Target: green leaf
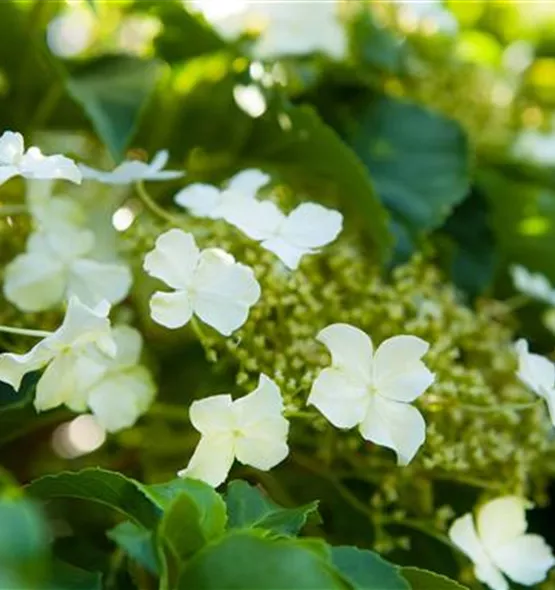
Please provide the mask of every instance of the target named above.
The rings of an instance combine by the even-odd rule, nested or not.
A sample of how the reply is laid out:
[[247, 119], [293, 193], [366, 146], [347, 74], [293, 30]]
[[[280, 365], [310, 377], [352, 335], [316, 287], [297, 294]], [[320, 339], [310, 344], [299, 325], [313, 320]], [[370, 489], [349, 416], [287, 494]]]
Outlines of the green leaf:
[[32, 502], [22, 497], [14, 500], [4, 499], [0, 503], [0, 588], [15, 588], [19, 590], [39, 588], [45, 580], [50, 550], [49, 543], [50, 534], [40, 509]]
[[104, 56], [75, 68], [66, 81], [67, 88], [74, 99], [80, 104], [91, 121], [97, 134], [117, 162], [123, 158], [125, 151], [137, 128], [141, 114], [157, 83], [159, 68], [157, 62], [144, 60], [129, 56]]
[[50, 581], [47, 585], [47, 590], [102, 590], [102, 574], [99, 572], [91, 572], [59, 560], [54, 560], [51, 568]]
[[125, 521], [107, 532], [107, 536], [115, 542], [120, 548], [145, 569], [153, 574], [158, 574], [158, 564], [155, 552], [153, 536], [152, 532], [129, 521]]
[[347, 546], [332, 547], [332, 561], [336, 568], [340, 571], [344, 578], [352, 584], [354, 590], [375, 590], [379, 589], [396, 590], [411, 590], [409, 585], [399, 572], [399, 568], [389, 563], [374, 553], [370, 551]]
[[275, 504], [258, 489], [241, 480], [231, 482], [228, 486], [225, 498], [228, 514], [230, 528], [261, 528], [288, 535], [295, 535], [299, 533], [310, 515], [317, 514], [318, 501], [300, 507], [291, 509], [283, 508]]
[[162, 508], [148, 492], [146, 487], [134, 480], [118, 473], [96, 468], [74, 472], [63, 472], [52, 475], [47, 475], [32, 482], [25, 488], [28, 494], [45, 501], [61, 498], [73, 498], [102, 504], [123, 515], [134, 522], [147, 528], [152, 528], [157, 524], [162, 512]]
[[409, 583], [412, 590], [468, 590], [466, 587], [442, 575], [412, 567], [402, 567], [400, 571], [403, 576]]
[[329, 562], [323, 558], [320, 552], [313, 549], [314, 541], [309, 543], [295, 539], [274, 538], [263, 535], [261, 531], [234, 531], [219, 540], [206, 546], [187, 562], [179, 581], [178, 589], [213, 590], [270, 590], [292, 588], [296, 590], [335, 589], [348, 589]]

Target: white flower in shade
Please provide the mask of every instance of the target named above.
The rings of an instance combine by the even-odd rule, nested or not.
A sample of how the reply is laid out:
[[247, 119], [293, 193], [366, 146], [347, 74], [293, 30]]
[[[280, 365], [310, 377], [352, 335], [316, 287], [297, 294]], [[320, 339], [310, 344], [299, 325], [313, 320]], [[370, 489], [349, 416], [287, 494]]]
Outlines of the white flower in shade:
[[552, 424], [555, 426], [555, 365], [548, 359], [540, 355], [529, 352], [528, 344], [526, 340], [520, 339], [515, 344], [518, 360], [517, 376], [524, 384], [540, 397], [546, 401]]
[[397, 453], [399, 464], [405, 465], [410, 462], [425, 439], [425, 422], [419, 411], [409, 403], [421, 395], [433, 382], [435, 377], [420, 359], [429, 349], [429, 344], [417, 337], [409, 335], [396, 336], [383, 341], [374, 354], [372, 341], [366, 333], [348, 324], [333, 324], [321, 331], [317, 337], [330, 351], [332, 358], [332, 365], [321, 372], [313, 384], [308, 403], [317, 407], [332, 424], [340, 428], [351, 428], [357, 425], [364, 439], [392, 449]]
[[122, 301], [128, 294], [132, 280], [131, 272], [125, 264], [100, 261], [93, 259], [95, 244], [94, 234], [89, 230], [75, 228], [69, 225], [61, 225], [53, 231], [40, 231], [33, 234], [28, 239], [26, 252], [16, 257], [5, 269], [4, 293], [6, 298], [23, 311], [43, 311], [63, 302], [73, 295], [77, 296], [83, 303], [93, 306], [105, 299], [112, 304]]
[[338, 212], [314, 203], [304, 203], [298, 206], [286, 216], [276, 204], [270, 201], [243, 200], [234, 202], [234, 207], [227, 210], [225, 219], [239, 229], [249, 237], [260, 242], [261, 246], [277, 255], [288, 268], [293, 269], [297, 268], [303, 256], [316, 253], [324, 246], [334, 241], [342, 229], [343, 216]]
[[214, 219], [226, 219], [229, 213], [234, 208], [236, 203], [241, 200], [255, 200], [259, 189], [268, 183], [270, 178], [267, 174], [255, 169], [248, 169], [234, 176], [223, 190], [211, 185], [196, 183], [188, 186], [179, 191], [175, 197], [175, 203], [189, 210], [192, 216]]
[[297, 0], [293, 2], [250, 2], [243, 0], [192, 0], [189, 5], [200, 11], [222, 37], [229, 40], [235, 39], [243, 32], [260, 33], [252, 51], [256, 57], [263, 59], [272, 59], [279, 56], [290, 55], [303, 55], [321, 52], [338, 59], [342, 58], [347, 54], [348, 42], [347, 35], [339, 16], [340, 0], [330, 0], [323, 2], [315, 2], [311, 0]]
[[551, 132], [547, 133], [529, 129], [521, 132], [516, 138], [513, 144], [513, 153], [517, 158], [521, 158], [542, 166], [551, 166], [555, 165], [555, 134]]
[[0, 380], [18, 389], [24, 374], [46, 368], [36, 385], [35, 407], [39, 411], [47, 410], [66, 403], [67, 407], [79, 409], [82, 405], [86, 384], [93, 382], [99, 375], [98, 363], [90, 362], [83, 351], [92, 345], [105, 355], [112, 356], [116, 355], [116, 344], [112, 336], [108, 318], [109, 306], [105, 301], [93, 309], [81, 303], [76, 297], [70, 299], [63, 323], [57, 330], [46, 337], [25, 354], [4, 353], [0, 355]]
[[190, 418], [193, 425], [201, 434], [201, 439], [187, 467], [178, 473], [178, 476], [199, 479], [215, 487], [225, 481], [235, 459], [244, 464], [266, 471], [280, 463], [288, 454], [287, 438], [289, 426], [288, 422], [283, 416], [283, 402], [279, 388], [272, 380], [262, 374], [257, 388], [249, 394], [235, 401], [227, 394], [214, 396], [191, 403]]
[[503, 574], [518, 584], [534, 585], [544, 580], [548, 571], [555, 563], [555, 559], [550, 548], [541, 536], [533, 534], [526, 534], [527, 525], [525, 512], [530, 506], [526, 500], [515, 496], [504, 496], [489, 502], [479, 508], [475, 520], [470, 512], [455, 520], [449, 530], [449, 536], [452, 542], [473, 561], [476, 578], [494, 590], [509, 590], [509, 584]]
[[144, 261], [144, 269], [151, 275], [161, 280], [174, 289], [172, 293], [157, 291], [152, 297], [150, 303], [151, 314], [154, 321], [173, 330], [187, 324], [194, 314], [226, 337], [245, 323], [250, 307], [256, 303], [260, 296], [260, 287], [251, 268], [236, 262], [231, 255], [218, 248], [210, 248], [200, 252], [192, 235], [177, 229], [172, 229], [158, 237], [154, 250], [147, 254]]
[[88, 407], [96, 417], [98, 423], [108, 432], [114, 432], [132, 426], [142, 414], [146, 412], [154, 398], [156, 387], [149, 371], [139, 363], [142, 346], [142, 337], [138, 331], [128, 326], [116, 326], [111, 332], [116, 345], [116, 355], [112, 358], [106, 355], [95, 347], [90, 347], [84, 352], [91, 366], [96, 365], [95, 379], [89, 382], [81, 399], [82, 403], [81, 407], [72, 407], [76, 411], [84, 412]]
[[80, 170], [72, 160], [62, 155], [44, 156], [38, 147], [32, 147], [25, 151], [23, 136], [19, 133], [7, 131], [0, 137], [0, 185], [13, 177], [20, 176], [25, 178], [46, 180], [51, 179], [65, 179], [77, 184], [81, 184], [82, 176]]
[[152, 161], [147, 163], [137, 160], [126, 161], [117, 166], [114, 170], [108, 172], [94, 169], [82, 164], [79, 165], [81, 171], [84, 179], [94, 180], [105, 184], [116, 185], [125, 185], [140, 181], [160, 181], [177, 179], [185, 175], [183, 171], [163, 170], [169, 159], [169, 153], [165, 149], [156, 153]]
[[544, 275], [537, 273], [532, 273], [522, 266], [518, 265], [513, 265], [510, 270], [515, 288], [522, 293], [528, 296], [545, 302], [555, 306], [555, 291], [549, 281]]

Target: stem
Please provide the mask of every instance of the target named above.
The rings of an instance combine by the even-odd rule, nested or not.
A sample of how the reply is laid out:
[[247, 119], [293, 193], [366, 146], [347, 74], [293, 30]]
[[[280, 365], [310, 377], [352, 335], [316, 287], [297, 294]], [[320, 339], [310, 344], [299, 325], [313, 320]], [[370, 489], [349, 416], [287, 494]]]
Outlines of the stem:
[[0, 332], [4, 332], [14, 334], [39, 338], [44, 338], [48, 337], [54, 333], [49, 331], [26, 329], [0, 325]]
[[0, 206], [0, 217], [4, 217], [21, 214], [28, 214], [29, 211], [26, 205], [6, 205]]
[[507, 307], [512, 311], [514, 311], [527, 305], [533, 300], [530, 296], [523, 294], [518, 294], [508, 299], [504, 302]]
[[380, 524], [385, 525], [390, 525], [399, 526], [412, 529], [428, 536], [447, 546], [452, 550], [456, 550], [456, 549], [449, 539], [449, 538], [433, 530], [424, 522], [413, 519], [402, 518], [402, 519], [383, 517], [377, 519]]
[[152, 198], [146, 189], [143, 181], [138, 181], [135, 186], [138, 196], [144, 205], [151, 213], [172, 224], [173, 225], [181, 226], [182, 222], [179, 218], [169, 213], [163, 208], [158, 205]]
[[317, 413], [299, 411], [295, 410], [285, 410], [283, 415], [288, 418], [298, 418], [302, 419], [313, 420], [317, 418]]

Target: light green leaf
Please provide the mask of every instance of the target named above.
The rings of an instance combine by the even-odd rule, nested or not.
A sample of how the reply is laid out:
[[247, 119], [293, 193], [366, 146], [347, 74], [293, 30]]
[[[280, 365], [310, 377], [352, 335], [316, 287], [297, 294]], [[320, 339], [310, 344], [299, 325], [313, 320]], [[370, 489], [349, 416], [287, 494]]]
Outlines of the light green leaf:
[[442, 575], [412, 567], [402, 567], [400, 571], [403, 576], [409, 583], [412, 590], [468, 590], [466, 587]]
[[147, 528], [153, 528], [157, 523], [162, 513], [162, 508], [148, 492], [145, 486], [134, 480], [118, 473], [96, 468], [74, 472], [63, 472], [52, 475], [47, 475], [32, 482], [25, 488], [28, 494], [44, 501], [60, 498], [73, 498], [102, 504], [111, 508], [134, 522]]
[[91, 121], [96, 132], [117, 163], [123, 158], [125, 151], [137, 128], [141, 113], [153, 91], [157, 83], [159, 68], [158, 63], [127, 56], [104, 56], [75, 69], [67, 79], [66, 84], [71, 95], [82, 107]]
[[379, 589], [396, 590], [411, 590], [409, 585], [399, 572], [399, 568], [389, 563], [374, 553], [370, 551], [347, 546], [332, 547], [332, 561], [336, 568], [340, 571], [344, 578], [352, 584], [354, 590], [375, 590]]
[[184, 568], [177, 589], [214, 590], [272, 590], [290, 588], [297, 590], [334, 589], [346, 590], [348, 587], [335, 572], [331, 564], [322, 557], [322, 552], [314, 550], [314, 540], [309, 543], [295, 539], [264, 536], [261, 531], [244, 531], [233, 532], [206, 546], [188, 561]]
[[153, 574], [158, 574], [158, 565], [154, 547], [153, 535], [152, 532], [129, 521], [125, 521], [107, 532], [107, 536], [111, 539], [124, 551], [141, 566]]
[[317, 514], [318, 501], [300, 507], [291, 509], [283, 508], [275, 504], [258, 489], [241, 480], [231, 482], [228, 486], [225, 498], [227, 506], [230, 528], [261, 528], [284, 534], [295, 535], [299, 533], [310, 515]]

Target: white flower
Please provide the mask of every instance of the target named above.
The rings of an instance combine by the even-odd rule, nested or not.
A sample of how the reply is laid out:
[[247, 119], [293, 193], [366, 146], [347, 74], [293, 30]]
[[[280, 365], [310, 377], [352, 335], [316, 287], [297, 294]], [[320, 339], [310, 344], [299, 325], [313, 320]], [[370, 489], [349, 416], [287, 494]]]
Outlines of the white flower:
[[464, 552], [474, 563], [474, 571], [477, 578], [494, 590], [509, 590], [509, 585], [503, 574], [515, 582], [524, 585], [533, 585], [545, 579], [548, 571], [555, 563], [551, 549], [540, 535], [525, 534], [527, 527], [525, 511], [530, 505], [523, 499], [515, 496], [504, 496], [489, 502], [481, 507], [478, 511], [475, 524], [472, 514], [468, 513], [456, 520], [449, 529], [449, 536], [452, 542]]
[[304, 255], [317, 253], [318, 249], [332, 242], [342, 230], [343, 216], [338, 212], [314, 203], [302, 203], [286, 216], [272, 201], [264, 201], [248, 200], [242, 199], [233, 203], [233, 207], [228, 208], [225, 219], [239, 229], [249, 237], [260, 242], [261, 246], [277, 255], [288, 268], [296, 269]]
[[99, 371], [97, 364], [89, 361], [82, 352], [92, 345], [108, 356], [114, 356], [116, 352], [116, 345], [112, 337], [108, 318], [109, 306], [105, 301], [92, 310], [73, 296], [69, 302], [65, 317], [61, 326], [57, 330], [37, 344], [26, 354], [5, 353], [0, 355], [0, 380], [10, 384], [13, 388], [18, 389], [24, 374], [47, 367], [37, 383], [36, 390], [35, 407], [39, 412], [64, 404], [79, 411], [83, 404], [83, 397], [86, 386], [98, 377]]
[[95, 372], [96, 379], [89, 383], [82, 398], [83, 404], [81, 408], [72, 408], [83, 413], [87, 407], [92, 411], [100, 425], [108, 432], [114, 432], [132, 426], [141, 415], [145, 413], [153, 400], [156, 388], [149, 371], [139, 363], [142, 346], [142, 338], [139, 332], [133, 328], [124, 325], [113, 328], [112, 335], [116, 345], [116, 355], [112, 358], [104, 354], [95, 347], [90, 347], [84, 352], [91, 365], [96, 364], [99, 370]]
[[548, 359], [540, 355], [529, 352], [527, 340], [521, 339], [516, 342], [515, 347], [518, 358], [518, 364], [517, 375], [520, 380], [535, 393], [546, 401], [552, 424], [555, 426], [555, 365]]
[[549, 281], [544, 275], [537, 273], [532, 273], [522, 266], [518, 265], [513, 265], [510, 270], [515, 288], [522, 293], [531, 297], [545, 302], [555, 306], [555, 291]]
[[358, 425], [363, 438], [394, 450], [397, 454], [399, 464], [405, 465], [410, 462], [425, 439], [425, 422], [419, 411], [409, 404], [422, 394], [433, 382], [435, 377], [420, 359], [427, 352], [429, 345], [420, 338], [409, 335], [396, 336], [383, 341], [374, 354], [371, 340], [366, 333], [348, 324], [333, 324], [321, 331], [317, 337], [330, 351], [332, 358], [332, 365], [321, 372], [313, 384], [308, 403], [317, 407], [331, 423], [340, 428], [351, 428]]
[[199, 479], [215, 487], [224, 482], [235, 459], [244, 464], [266, 471], [280, 463], [288, 454], [287, 438], [289, 425], [287, 420], [282, 416], [283, 404], [279, 388], [272, 380], [262, 374], [257, 388], [249, 394], [235, 401], [227, 394], [214, 396], [191, 403], [190, 418], [193, 425], [201, 434], [201, 439], [186, 469], [179, 472], [178, 476]]
[[185, 172], [169, 170], [162, 170], [169, 160], [169, 153], [165, 150], [156, 153], [151, 163], [147, 163], [137, 160], [125, 161], [110, 172], [97, 170], [89, 167], [83, 164], [79, 164], [84, 179], [88, 179], [112, 185], [121, 185], [130, 184], [139, 181], [159, 181], [176, 179], [183, 176]]
[[513, 153], [516, 157], [531, 161], [539, 165], [546, 166], [553, 166], [555, 163], [555, 133], [546, 133], [534, 130], [525, 130], [518, 135], [513, 145]]
[[159, 236], [154, 249], [145, 257], [144, 268], [149, 274], [163, 281], [176, 291], [170, 293], [158, 291], [151, 298], [150, 306], [152, 318], [161, 325], [173, 329], [183, 326], [188, 323], [193, 314], [222, 334], [228, 336], [246, 321], [250, 307], [256, 303], [260, 296], [260, 287], [251, 268], [235, 262], [234, 257], [219, 248], [210, 248], [199, 252], [193, 236], [178, 229], [172, 229]]
[[196, 9], [200, 11], [222, 37], [231, 41], [245, 31], [261, 33], [252, 49], [256, 57], [263, 59], [270, 59], [285, 55], [304, 55], [316, 52], [321, 52], [338, 59], [342, 58], [347, 54], [348, 42], [347, 35], [338, 15], [340, 0], [321, 2], [310, 0], [297, 0], [293, 2], [250, 2], [238, 0], [193, 0], [189, 3]]
[[81, 184], [82, 176], [80, 171], [73, 160], [61, 155], [44, 156], [38, 147], [32, 147], [25, 151], [23, 136], [19, 133], [7, 131], [0, 138], [0, 185], [15, 176], [20, 176], [30, 179], [65, 179], [77, 184]]
[[93, 306], [106, 299], [111, 304], [120, 302], [127, 296], [133, 278], [127, 266], [121, 263], [104, 262], [93, 259], [95, 244], [94, 234], [90, 230], [75, 228], [69, 225], [61, 225], [50, 231], [39, 231], [29, 236], [26, 252], [16, 257], [5, 269], [4, 293], [6, 298], [23, 311], [42, 311], [61, 303], [74, 294], [84, 303]]
[[208, 184], [197, 183], [187, 186], [178, 192], [175, 197], [175, 202], [188, 210], [193, 216], [214, 219], [226, 218], [233, 209], [236, 203], [241, 200], [255, 200], [257, 194], [261, 187], [267, 184], [270, 178], [267, 174], [255, 169], [248, 169], [234, 176], [223, 190]]

